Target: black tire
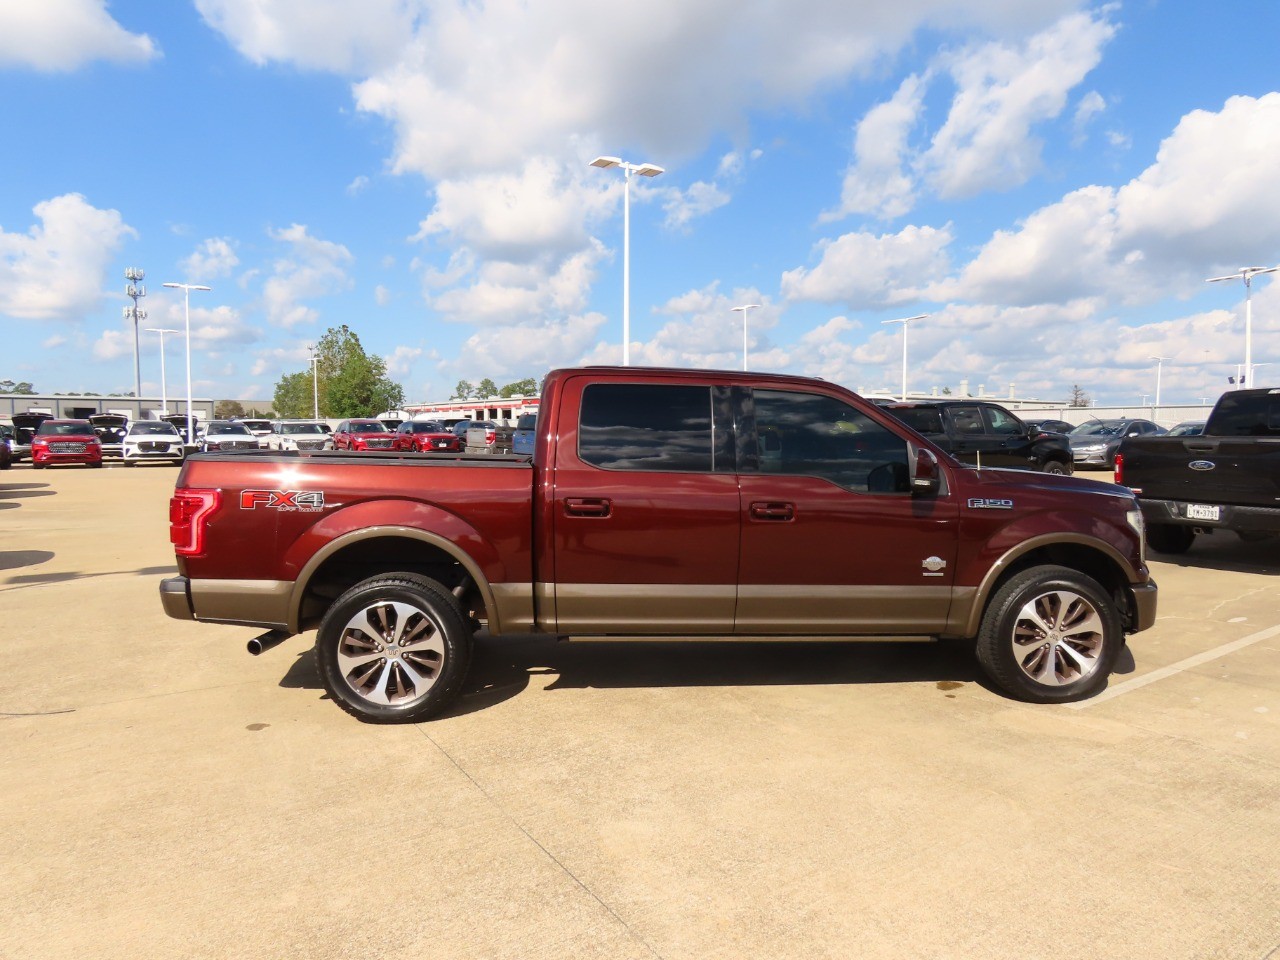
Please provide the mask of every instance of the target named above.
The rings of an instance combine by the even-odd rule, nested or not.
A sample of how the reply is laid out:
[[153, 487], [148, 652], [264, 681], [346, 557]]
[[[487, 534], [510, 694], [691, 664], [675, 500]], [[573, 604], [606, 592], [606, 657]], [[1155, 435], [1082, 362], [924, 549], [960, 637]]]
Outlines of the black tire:
[[87, 465], [91, 468], [102, 468], [104, 465], [102, 461], [93, 462]]
[[1086, 699], [1104, 686], [1125, 641], [1120, 615], [1111, 597], [1095, 580], [1070, 568], [1048, 565], [1031, 568], [1012, 577], [996, 591], [986, 607], [977, 641], [977, 659], [993, 683], [1015, 698], [1033, 703], [1063, 703]]
[[131, 468], [135, 466], [135, 462], [127, 459], [123, 461], [123, 466], [126, 468]]
[[1042, 472], [1049, 474], [1062, 475], [1067, 475], [1071, 472], [1068, 468], [1066, 464], [1058, 460], [1047, 460], [1042, 467]]
[[1196, 532], [1193, 527], [1173, 524], [1151, 524], [1146, 529], [1147, 544], [1153, 551], [1165, 554], [1181, 554], [1187, 552], [1196, 538]]
[[412, 573], [393, 573], [367, 579], [347, 590], [327, 611], [319, 627], [316, 644], [317, 665], [326, 690], [342, 709], [366, 723], [410, 723], [422, 721], [440, 712], [454, 699], [467, 673], [471, 651], [472, 635], [459, 601], [437, 581]]

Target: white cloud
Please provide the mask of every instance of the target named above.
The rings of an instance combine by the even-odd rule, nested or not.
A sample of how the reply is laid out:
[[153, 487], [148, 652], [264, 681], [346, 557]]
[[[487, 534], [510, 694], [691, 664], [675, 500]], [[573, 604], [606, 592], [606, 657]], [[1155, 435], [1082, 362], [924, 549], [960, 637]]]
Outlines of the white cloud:
[[953, 239], [949, 226], [941, 228], [909, 226], [896, 234], [875, 235], [863, 232], [846, 234], [833, 241], [824, 241], [818, 248], [822, 254], [820, 262], [811, 269], [800, 267], [782, 274], [781, 290], [786, 299], [833, 303], [841, 302], [855, 308], [873, 308], [909, 302], [920, 298], [925, 287], [944, 276], [949, 264], [946, 249]]
[[1019, 50], [995, 42], [964, 50], [942, 60], [958, 87], [948, 118], [919, 162], [924, 174], [937, 193], [944, 198], [964, 198], [986, 190], [1006, 190], [1027, 181], [1039, 168], [1041, 143], [1029, 133], [1036, 123], [1057, 117], [1065, 109], [1068, 93], [1100, 62], [1102, 49], [1118, 29], [1106, 19], [1111, 9], [1106, 7], [1095, 16], [1085, 13], [1070, 14], [1048, 29], [1030, 38]]
[[1016, 231], [998, 231], [954, 282], [940, 283], [930, 292], [934, 298], [1030, 304], [1106, 295], [1124, 303], [1149, 302], [1172, 294], [1185, 296], [1203, 289], [1203, 278], [1210, 272], [1230, 272], [1258, 258], [1258, 251], [1280, 251], [1280, 192], [1257, 188], [1270, 180], [1280, 148], [1280, 92], [1258, 98], [1234, 97], [1219, 112], [1195, 111], [1185, 116], [1161, 145], [1154, 163], [1133, 180], [1119, 188], [1092, 186], [1079, 189], [1021, 221]]
[[671, 188], [664, 192], [663, 208], [666, 213], [665, 226], [671, 229], [681, 229], [686, 227], [691, 221], [725, 205], [731, 200], [730, 195], [714, 183], [695, 181], [687, 189]]
[[26, 234], [0, 232], [0, 312], [19, 319], [79, 319], [100, 305], [107, 271], [124, 238], [138, 235], [115, 210], [98, 210], [78, 194], [68, 194], [38, 203], [32, 210], [41, 223], [31, 227]]
[[497, 337], [491, 330], [481, 330], [463, 342], [456, 361], [440, 364], [440, 370], [448, 376], [465, 378], [475, 381], [486, 376], [500, 382], [505, 379], [541, 375], [551, 369], [581, 363], [604, 325], [606, 319], [596, 312], [563, 317], [524, 321], [505, 327]]
[[47, 338], [41, 342], [41, 347], [47, 350], [53, 350], [61, 347], [65, 345], [69, 342], [67, 337], [60, 335], [54, 335]]
[[33, 2], [11, 0], [0, 5], [0, 66], [28, 67], [43, 71], [70, 71], [97, 60], [126, 64], [145, 63], [161, 54], [149, 35], [130, 33], [108, 14], [106, 0], [40, 0]]
[[305, 225], [293, 224], [288, 229], [267, 231], [272, 239], [290, 245], [289, 255], [275, 262], [273, 276], [264, 283], [263, 299], [268, 319], [273, 323], [286, 327], [317, 320], [319, 312], [299, 301], [325, 296], [348, 289], [352, 284], [345, 267], [355, 259], [345, 246], [311, 236]]
[[903, 82], [892, 99], [871, 109], [856, 128], [854, 159], [844, 178], [840, 209], [823, 215], [822, 220], [829, 221], [852, 213], [871, 214], [883, 219], [892, 219], [906, 214], [915, 205], [915, 180], [904, 167], [908, 154], [908, 135], [919, 119], [925, 88], [922, 78], [913, 75]]
[[235, 252], [232, 241], [226, 238], [210, 238], [203, 241], [191, 255], [182, 261], [181, 265], [187, 278], [192, 281], [204, 281], [230, 275], [240, 262]]
[[390, 290], [385, 286], [380, 284], [375, 287], [374, 296], [375, 303], [379, 306], [386, 306], [391, 300], [392, 296]]
[[1078, 102], [1073, 118], [1073, 146], [1078, 147], [1082, 146], [1085, 140], [1087, 129], [1095, 116], [1101, 114], [1107, 107], [1105, 99], [1095, 91], [1090, 91]]
[[362, 0], [357, 11], [348, 0], [196, 0], [195, 6], [208, 25], [226, 36], [243, 56], [259, 65], [282, 59], [304, 68], [344, 73], [374, 69], [395, 59], [411, 32], [418, 12], [425, 14], [428, 4], [404, 0]]
[[397, 346], [391, 354], [385, 358], [386, 362], [386, 369], [389, 376], [400, 379], [407, 377], [411, 373], [414, 363], [424, 353], [421, 348], [402, 346]]
[[345, 192], [350, 196], [356, 196], [364, 191], [370, 185], [370, 178], [364, 175], [358, 175], [345, 187]]

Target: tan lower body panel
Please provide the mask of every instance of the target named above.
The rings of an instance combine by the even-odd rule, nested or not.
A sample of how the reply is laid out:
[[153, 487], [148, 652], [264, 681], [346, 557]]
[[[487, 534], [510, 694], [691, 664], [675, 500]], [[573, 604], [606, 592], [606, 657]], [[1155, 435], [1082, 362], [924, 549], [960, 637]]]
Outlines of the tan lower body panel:
[[243, 580], [208, 580], [194, 579], [190, 581], [191, 602], [196, 619], [204, 621], [266, 625], [286, 629], [289, 622], [290, 598], [295, 585], [293, 581]]
[[727, 637], [828, 636], [924, 636], [946, 632], [952, 600], [952, 587], [915, 585], [864, 587], [842, 585], [820, 586], [640, 584], [539, 584], [538, 621], [546, 628], [570, 636], [723, 636]]

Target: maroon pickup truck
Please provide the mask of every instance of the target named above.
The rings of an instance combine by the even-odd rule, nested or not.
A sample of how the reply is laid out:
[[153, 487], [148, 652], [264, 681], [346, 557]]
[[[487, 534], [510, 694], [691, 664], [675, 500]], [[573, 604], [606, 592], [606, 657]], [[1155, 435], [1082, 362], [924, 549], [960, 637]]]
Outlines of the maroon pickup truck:
[[545, 381], [533, 456], [411, 453], [268, 452], [188, 457], [170, 505], [171, 532], [181, 575], [161, 582], [161, 599], [170, 617], [268, 628], [249, 645], [254, 653], [315, 628], [317, 661], [326, 690], [343, 709], [368, 722], [418, 721], [440, 712], [457, 693], [467, 670], [473, 633], [483, 624], [493, 637], [537, 631], [574, 639], [924, 637], [969, 640], [990, 679], [1013, 697], [1036, 702], [1078, 701], [1104, 686], [1126, 636], [1154, 623], [1157, 590], [1145, 564], [1142, 514], [1129, 490], [1087, 479], [965, 466], [892, 417], [838, 385], [804, 378], [692, 370], [589, 368], [553, 371]]

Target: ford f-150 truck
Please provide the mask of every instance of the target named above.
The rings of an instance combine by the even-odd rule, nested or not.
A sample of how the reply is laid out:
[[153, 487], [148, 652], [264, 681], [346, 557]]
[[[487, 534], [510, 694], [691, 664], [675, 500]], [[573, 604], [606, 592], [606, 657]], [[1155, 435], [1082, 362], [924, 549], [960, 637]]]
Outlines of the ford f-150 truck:
[[1245, 539], [1273, 537], [1280, 533], [1280, 388], [1235, 390], [1222, 395], [1211, 412], [1201, 436], [1126, 438], [1117, 450], [1115, 481], [1131, 488], [1138, 497], [1147, 525], [1149, 546], [1158, 552], [1176, 554], [1189, 550], [1198, 532], [1232, 530]]
[[553, 371], [545, 382], [532, 456], [419, 453], [261, 452], [187, 458], [169, 509], [179, 575], [161, 583], [163, 607], [174, 618], [266, 628], [249, 646], [253, 653], [315, 628], [318, 669], [331, 698], [349, 713], [371, 722], [419, 721], [443, 709], [457, 693], [467, 669], [473, 632], [483, 624], [494, 638], [540, 630], [567, 639], [932, 637], [971, 640], [983, 669], [1003, 691], [1031, 702], [1061, 702], [1085, 698], [1104, 686], [1126, 636], [1154, 623], [1157, 590], [1145, 563], [1141, 514], [1130, 491], [1093, 480], [963, 465], [889, 415], [836, 384], [796, 377], [707, 371], [600, 367]]

